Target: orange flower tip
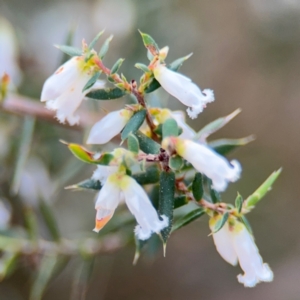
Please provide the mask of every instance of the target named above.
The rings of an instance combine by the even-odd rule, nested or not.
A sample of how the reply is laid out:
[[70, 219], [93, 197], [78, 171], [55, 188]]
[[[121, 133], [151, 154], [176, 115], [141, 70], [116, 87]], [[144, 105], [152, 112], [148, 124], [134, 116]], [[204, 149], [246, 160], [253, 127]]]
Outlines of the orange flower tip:
[[111, 213], [110, 215], [109, 215], [105, 217], [100, 219], [96, 219], [96, 224], [94, 229], [92, 230], [98, 233], [108, 222], [111, 219], [112, 215]]

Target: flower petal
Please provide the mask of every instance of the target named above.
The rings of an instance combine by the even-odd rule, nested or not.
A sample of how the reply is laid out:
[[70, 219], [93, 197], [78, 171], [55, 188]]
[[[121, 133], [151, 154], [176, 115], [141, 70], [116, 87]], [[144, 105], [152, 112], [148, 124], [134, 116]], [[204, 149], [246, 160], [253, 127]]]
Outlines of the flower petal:
[[231, 231], [231, 235], [233, 246], [238, 257], [239, 263], [245, 274], [237, 276], [239, 282], [244, 284], [245, 287], [254, 287], [258, 283], [262, 281], [269, 282], [273, 280], [273, 273], [269, 267], [268, 264], [264, 263], [260, 255], [257, 247], [252, 236], [245, 227], [242, 223], [238, 222]]
[[125, 126], [132, 114], [132, 112], [125, 109], [120, 110], [108, 113], [106, 116], [96, 123], [95, 123], [90, 132], [89, 136], [87, 140], [87, 144], [104, 144], [111, 140], [115, 136], [120, 133]]
[[178, 138], [173, 138], [174, 143], [176, 150], [180, 156], [184, 157], [188, 161], [193, 165], [195, 169], [204, 174], [212, 180], [214, 189], [221, 192], [225, 190], [229, 181], [233, 182], [237, 180], [240, 176], [241, 169], [240, 165], [237, 161], [233, 161], [230, 163], [222, 156], [217, 153], [205, 145], [196, 143], [188, 140], [182, 140]]
[[107, 179], [110, 175], [115, 173], [117, 172], [119, 167], [115, 166], [111, 166], [97, 165], [97, 169], [94, 172], [91, 179], [98, 180], [104, 185]]
[[[213, 237], [214, 243], [218, 252], [225, 261], [234, 266], [237, 264], [238, 258], [234, 248], [232, 242], [229, 230], [228, 223], [226, 223], [219, 231], [213, 234]], [[212, 232], [214, 231], [214, 226], [217, 220], [215, 218], [211, 218], [209, 222], [209, 225]]]
[[211, 90], [206, 90], [208, 94], [203, 94], [198, 86], [191, 81], [191, 79], [183, 75], [173, 71], [162, 65], [158, 64], [154, 69], [154, 75], [164, 89], [170, 94], [176, 98], [184, 104], [190, 107], [187, 111], [189, 116], [193, 119], [196, 118], [199, 113], [202, 112], [207, 103], [214, 101], [214, 97]]
[[161, 221], [158, 215], [150, 200], [144, 190], [135, 180], [128, 176], [124, 176], [121, 188], [124, 194], [126, 203], [128, 207], [131, 212], [135, 217], [138, 223], [137, 227], [135, 229], [135, 233], [139, 239], [144, 240], [148, 239], [154, 232], [158, 233], [159, 232], [168, 225], [168, 217], [163, 216]]

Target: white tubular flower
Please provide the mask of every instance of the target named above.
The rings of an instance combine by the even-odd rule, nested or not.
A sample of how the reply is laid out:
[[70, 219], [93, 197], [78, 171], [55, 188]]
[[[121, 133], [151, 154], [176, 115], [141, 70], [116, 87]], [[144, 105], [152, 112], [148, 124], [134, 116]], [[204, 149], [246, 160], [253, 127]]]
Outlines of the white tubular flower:
[[[253, 287], [260, 282], [271, 282], [273, 279], [273, 273], [268, 264], [264, 263], [260, 255], [257, 247], [252, 236], [241, 222], [234, 220], [232, 224], [227, 222], [220, 231], [214, 234], [213, 235], [214, 242], [219, 253], [226, 261], [235, 266], [238, 260], [241, 268], [243, 269], [244, 273], [237, 276], [239, 282], [243, 284], [246, 287]], [[214, 229], [214, 225], [216, 221], [216, 217], [210, 220], [210, 227], [213, 232]]]
[[193, 165], [196, 170], [204, 174], [213, 181], [213, 188], [217, 191], [221, 192], [225, 190], [227, 186], [228, 182], [233, 182], [239, 179], [241, 171], [241, 167], [238, 161], [234, 160], [229, 163], [225, 158], [214, 151], [207, 146], [202, 144], [199, 144], [189, 140], [184, 140], [179, 138], [171, 137], [163, 140], [163, 148], [168, 149], [169, 146], [173, 146], [178, 154], [188, 161]]
[[167, 92], [176, 98], [188, 107], [187, 112], [190, 118], [195, 119], [203, 110], [206, 106], [206, 104], [214, 101], [214, 95], [212, 90], [206, 88], [202, 93], [198, 86], [192, 82], [190, 78], [186, 77], [183, 75], [173, 71], [164, 66], [160, 64], [156, 64], [153, 69], [154, 75], [156, 79]]
[[114, 173], [108, 177], [104, 185], [100, 191], [96, 202], [95, 209], [97, 210], [96, 219], [96, 225], [94, 231], [99, 232], [111, 218], [119, 202], [124, 198], [129, 209], [136, 219], [138, 224], [135, 230], [135, 233], [139, 239], [144, 240], [148, 239], [154, 232], [158, 233], [159, 232], [168, 225], [168, 221], [167, 217], [163, 216], [161, 221], [158, 215], [147, 195], [143, 189], [133, 178], [121, 173]]
[[87, 140], [87, 144], [104, 144], [111, 140], [115, 136], [120, 133], [133, 114], [131, 110], [123, 109], [116, 111], [109, 113], [99, 121], [93, 125]]
[[1, 48], [0, 55], [0, 79], [4, 73], [8, 74], [12, 81], [13, 85], [17, 86], [20, 84], [22, 76], [21, 71], [18, 65], [17, 60], [18, 53], [17, 42], [13, 28], [11, 24], [5, 19], [0, 17], [0, 50]]
[[[91, 88], [83, 92], [83, 88], [89, 80], [94, 74], [94, 66], [85, 61], [85, 56], [77, 56], [72, 58], [60, 67], [59, 67], [55, 73], [46, 80], [43, 87], [41, 97], [41, 101], [46, 103], [46, 107], [51, 110], [55, 110], [57, 119], [64, 124], [66, 120], [71, 125], [76, 125], [79, 121], [79, 116], [75, 112], [83, 100], [85, 95], [91, 90]], [[104, 84], [105, 83], [101, 82], [97, 84], [103, 88]]]

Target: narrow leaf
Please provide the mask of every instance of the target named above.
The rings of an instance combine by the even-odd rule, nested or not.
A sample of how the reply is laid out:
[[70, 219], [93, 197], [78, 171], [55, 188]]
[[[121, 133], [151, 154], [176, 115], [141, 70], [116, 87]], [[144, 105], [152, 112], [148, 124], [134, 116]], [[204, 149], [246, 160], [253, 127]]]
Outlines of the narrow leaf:
[[92, 50], [99, 39], [104, 32], [104, 30], [103, 30], [99, 32], [92, 41], [89, 45], [88, 47], [90, 51], [91, 50]]
[[112, 100], [117, 99], [123, 97], [126, 93], [125, 91], [119, 88], [106, 88], [104, 89], [99, 89], [93, 90], [85, 96], [96, 100]]
[[185, 61], [191, 57], [193, 53], [190, 53], [190, 54], [178, 59], [177, 59], [171, 63], [169, 64], [168, 68], [174, 71], [180, 70], [178, 69], [181, 67], [184, 62]]
[[5, 278], [6, 278], [13, 273], [13, 272], [16, 268], [18, 263], [18, 259], [20, 255], [20, 253], [8, 252], [10, 251], [0, 254], [2, 255], [0, 259], [0, 281], [1, 281]]
[[73, 185], [64, 188], [66, 189], [83, 190], [93, 190], [97, 191], [101, 189], [101, 183], [97, 180], [93, 180], [95, 179], [90, 178]]
[[160, 175], [160, 179], [159, 202], [159, 213], [162, 217], [163, 215], [167, 217], [168, 217], [169, 222], [168, 226], [161, 231], [161, 235], [163, 240], [163, 242], [165, 245], [170, 234], [172, 228], [173, 218], [174, 200], [175, 186], [175, 173], [171, 172], [162, 171]]
[[142, 37], [143, 42], [146, 48], [150, 50], [152, 53], [151, 49], [155, 50], [158, 54], [159, 50], [159, 48], [154, 39], [149, 35], [140, 31], [139, 31]]
[[133, 261], [133, 265], [136, 265], [140, 257], [141, 253], [142, 250], [145, 245], [147, 244], [148, 240], [139, 240], [135, 235], [135, 253]]
[[247, 208], [251, 208], [255, 206], [265, 195], [267, 192], [271, 190], [272, 186], [280, 174], [282, 169], [280, 167], [280, 169], [272, 173], [263, 183], [256, 191], [245, 200], [245, 205]]
[[214, 189], [212, 187], [212, 180], [210, 179], [209, 178], [208, 183], [209, 191], [212, 202], [212, 203], [216, 203], [220, 202], [221, 198], [220, 194]]
[[238, 139], [221, 139], [209, 142], [208, 145], [208, 146], [212, 148], [218, 153], [222, 155], [226, 155], [227, 154], [233, 150], [238, 147], [243, 146], [253, 141], [256, 138], [252, 135], [247, 137]]
[[160, 151], [160, 145], [139, 131], [136, 131], [134, 134], [137, 138], [138, 139], [140, 148], [144, 153], [149, 154], [158, 154]]
[[193, 195], [196, 201], [200, 201], [202, 199], [203, 195], [203, 177], [201, 173], [196, 173], [192, 184], [192, 189]]
[[121, 58], [119, 59], [118, 59], [114, 65], [113, 65], [111, 69], [111, 73], [109, 74], [114, 74], [118, 72], [124, 60], [125, 59]]
[[71, 144], [67, 144], [68, 147], [74, 156], [83, 161], [87, 163], [104, 165], [108, 165], [113, 158], [113, 155], [109, 153], [104, 153], [100, 154], [91, 152], [80, 145], [79, 144], [75, 144], [69, 143]]
[[205, 212], [203, 209], [204, 208], [198, 208], [194, 210], [193, 210], [183, 217], [177, 220], [176, 221], [173, 226], [172, 231], [173, 232], [187, 225], [193, 221], [197, 219], [202, 216]]
[[137, 153], [139, 152], [139, 142], [136, 136], [131, 133], [128, 135], [127, 142], [128, 150], [132, 152]]
[[113, 35], [110, 35], [109, 38], [106, 39], [98, 54], [101, 59], [103, 59], [103, 58], [107, 52], [109, 48], [109, 45], [112, 39], [113, 39]]
[[[74, 27], [71, 27], [68, 32], [66, 36], [65, 42], [64, 45], [69, 46], [71, 46], [73, 44], [75, 29]], [[63, 53], [61, 60], [59, 65], [62, 65], [63, 64], [70, 59], [69, 55], [65, 53]]]
[[66, 54], [72, 57], [75, 56], [80, 56], [82, 55], [82, 51], [81, 49], [70, 46], [64, 45], [55, 45], [56, 49], [57, 48]]
[[246, 215], [242, 215], [239, 219], [245, 226], [248, 231], [252, 236], [253, 234], [253, 232], [250, 224], [248, 220], [245, 216]]
[[229, 215], [229, 213], [227, 212], [222, 215], [222, 218], [219, 219], [216, 223], [215, 227], [214, 228], [214, 232], [212, 233], [217, 233], [218, 231], [222, 229], [223, 225], [224, 226], [228, 219]]
[[137, 173], [132, 175], [132, 176], [140, 185], [153, 184], [158, 182], [159, 180], [159, 170], [157, 166], [155, 165], [151, 166], [146, 169], [146, 172]]
[[143, 123], [145, 119], [146, 115], [146, 110], [142, 109], [134, 114], [127, 123], [123, 130], [121, 134], [121, 138], [123, 142], [127, 138], [130, 133], [135, 132], [138, 130]]
[[236, 116], [241, 112], [241, 109], [236, 109], [235, 111], [228, 115], [224, 117], [219, 118], [216, 120], [208, 124], [198, 132], [194, 139], [194, 140], [198, 141], [205, 142], [208, 136], [214, 133], [223, 127], [229, 122]]
[[135, 66], [137, 68], [141, 70], [146, 73], [150, 73], [151, 72], [148, 67], [149, 66], [147, 66], [144, 64], [140, 63], [136, 63]]
[[243, 204], [243, 200], [242, 196], [238, 193], [238, 194], [235, 200], [235, 206], [239, 214], [241, 212]]
[[178, 131], [179, 133], [177, 122], [172, 118], [168, 118], [162, 125], [162, 133], [163, 139], [164, 139], [171, 136], [178, 136]]
[[95, 73], [88, 81], [85, 85], [83, 89], [82, 88], [82, 92], [83, 92], [90, 88], [95, 84], [99, 77], [101, 73], [101, 71], [99, 71]]

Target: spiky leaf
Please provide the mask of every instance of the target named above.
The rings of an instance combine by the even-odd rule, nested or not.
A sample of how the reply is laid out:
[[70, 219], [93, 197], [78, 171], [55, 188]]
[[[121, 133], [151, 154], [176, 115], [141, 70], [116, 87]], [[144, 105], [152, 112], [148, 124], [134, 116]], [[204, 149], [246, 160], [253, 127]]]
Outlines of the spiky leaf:
[[197, 219], [202, 216], [205, 212], [203, 208], [198, 208], [190, 212], [183, 217], [175, 221], [173, 226], [172, 231], [173, 232], [189, 224]]
[[136, 131], [134, 134], [137, 138], [139, 142], [140, 149], [147, 154], [158, 154], [160, 151], [160, 145], [139, 131]]
[[83, 92], [90, 88], [95, 84], [99, 77], [101, 73], [101, 71], [97, 72], [88, 80], [88, 81], [84, 87], [82, 91]]
[[223, 228], [223, 227], [227, 221], [229, 216], [229, 213], [227, 212], [225, 212], [222, 216], [216, 223], [214, 227], [214, 229], [213, 233], [216, 233]]
[[146, 110], [142, 109], [134, 114], [127, 123], [123, 130], [121, 134], [121, 137], [123, 141], [127, 138], [130, 133], [135, 132], [138, 130], [143, 123], [145, 119], [146, 115]]
[[75, 56], [81, 56], [82, 54], [82, 50], [78, 48], [70, 46], [64, 45], [55, 45], [56, 49], [57, 48], [66, 54], [72, 57]]

